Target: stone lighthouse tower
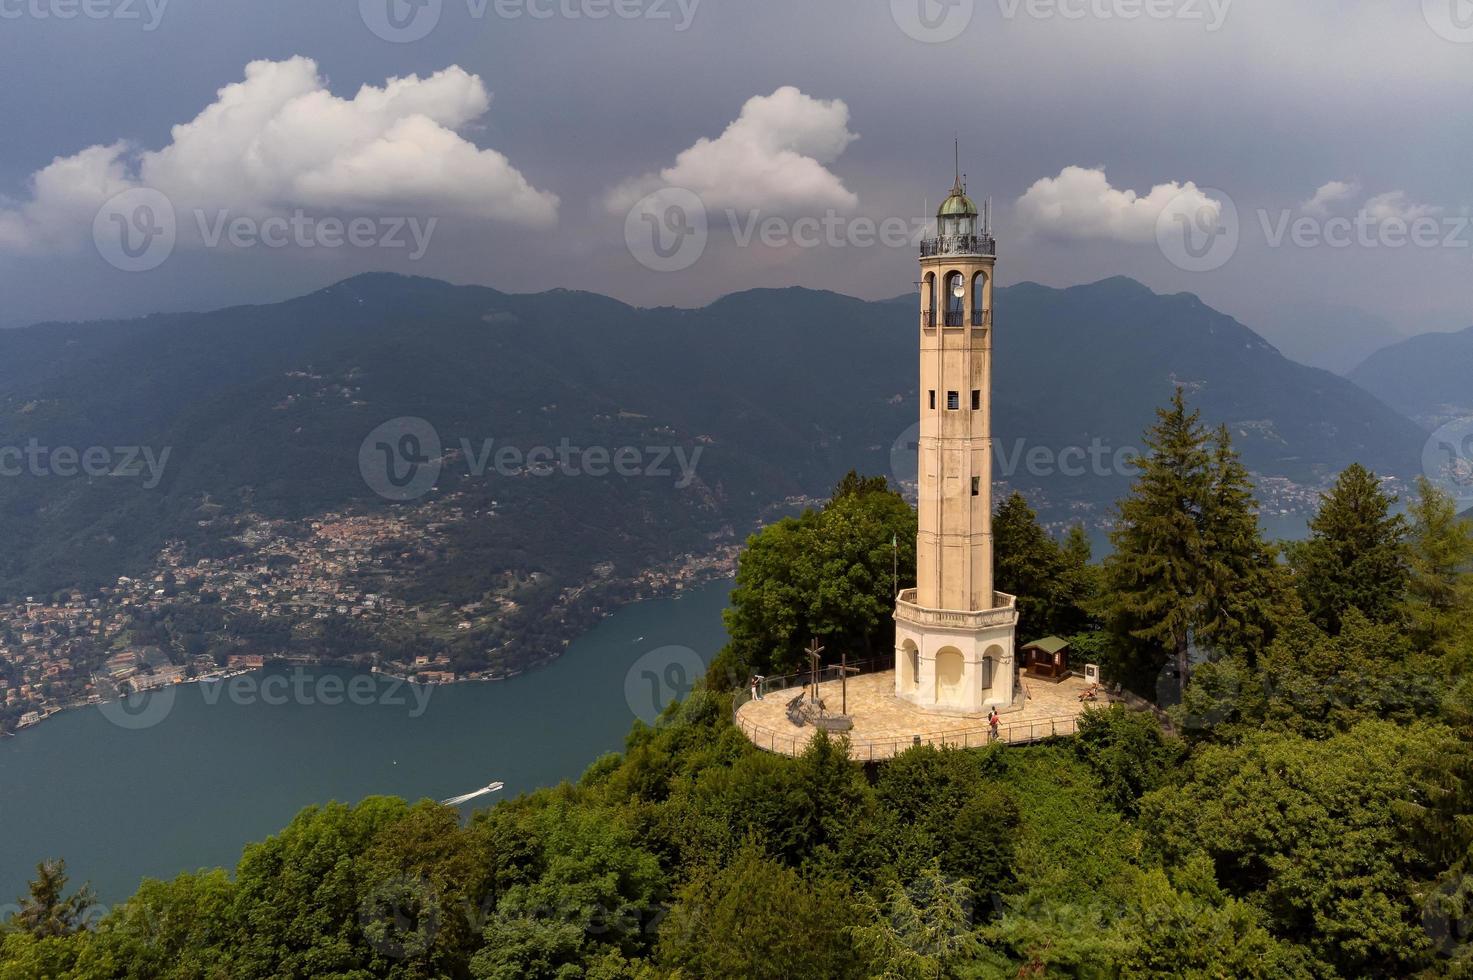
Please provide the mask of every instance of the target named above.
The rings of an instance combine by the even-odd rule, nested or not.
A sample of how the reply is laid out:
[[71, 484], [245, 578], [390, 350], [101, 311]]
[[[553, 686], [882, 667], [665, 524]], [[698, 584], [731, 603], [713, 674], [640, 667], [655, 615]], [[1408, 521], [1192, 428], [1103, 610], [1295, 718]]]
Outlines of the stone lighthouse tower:
[[978, 212], [958, 171], [956, 183], [938, 211], [936, 236], [922, 241], [920, 267], [918, 497], [917, 586], [898, 595], [896, 610], [896, 695], [928, 710], [967, 714], [1012, 708], [1017, 700], [1015, 657], [1016, 598], [993, 591], [992, 470], [993, 273], [997, 253], [988, 213]]

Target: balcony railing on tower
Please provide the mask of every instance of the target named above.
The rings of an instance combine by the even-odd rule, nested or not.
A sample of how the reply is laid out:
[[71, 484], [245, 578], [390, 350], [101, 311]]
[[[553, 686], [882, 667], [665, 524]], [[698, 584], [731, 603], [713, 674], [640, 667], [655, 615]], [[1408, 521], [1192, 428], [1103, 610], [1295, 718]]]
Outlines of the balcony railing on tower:
[[944, 255], [971, 255], [996, 257], [996, 242], [992, 235], [983, 233], [979, 234], [944, 236], [923, 239], [921, 243], [921, 258]]

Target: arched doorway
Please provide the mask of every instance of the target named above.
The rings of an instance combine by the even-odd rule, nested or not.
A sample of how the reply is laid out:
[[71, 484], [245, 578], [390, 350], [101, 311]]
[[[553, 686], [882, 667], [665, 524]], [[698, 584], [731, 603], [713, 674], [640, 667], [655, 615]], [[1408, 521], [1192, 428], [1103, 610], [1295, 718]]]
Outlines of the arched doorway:
[[987, 649], [984, 656], [983, 667], [982, 687], [984, 691], [989, 691], [1006, 679], [999, 675], [1000, 666], [1004, 655], [1003, 647], [994, 644]]
[[902, 643], [897, 660], [899, 671], [900, 690], [905, 691], [914, 691], [919, 685], [920, 679], [919, 650], [915, 642], [908, 639]]
[[963, 682], [965, 671], [964, 657], [960, 650], [953, 647], [946, 647], [937, 652], [936, 665], [937, 702], [941, 704], [961, 704], [963, 700]]

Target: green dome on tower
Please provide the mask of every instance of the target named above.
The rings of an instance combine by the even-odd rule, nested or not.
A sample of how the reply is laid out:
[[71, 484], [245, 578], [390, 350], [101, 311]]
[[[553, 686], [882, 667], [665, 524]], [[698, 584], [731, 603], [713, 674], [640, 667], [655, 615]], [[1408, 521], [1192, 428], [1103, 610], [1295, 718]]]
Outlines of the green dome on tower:
[[979, 215], [979, 211], [974, 203], [966, 194], [959, 182], [940, 207], [937, 214], [938, 218], [957, 217], [975, 217]]

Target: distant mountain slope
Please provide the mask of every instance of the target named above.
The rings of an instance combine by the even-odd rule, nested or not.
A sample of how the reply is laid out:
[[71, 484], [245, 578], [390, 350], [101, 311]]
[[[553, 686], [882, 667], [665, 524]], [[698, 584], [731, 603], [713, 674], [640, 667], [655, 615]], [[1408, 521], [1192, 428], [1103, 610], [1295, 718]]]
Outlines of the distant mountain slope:
[[1376, 351], [1401, 341], [1405, 337], [1383, 318], [1349, 306], [1324, 305], [1277, 308], [1253, 319], [1254, 329], [1287, 357], [1302, 364], [1325, 369], [1344, 377], [1368, 356]]
[[1473, 327], [1454, 333], [1429, 333], [1412, 338], [1374, 353], [1349, 373], [1351, 379], [1395, 408], [1431, 429], [1454, 417], [1473, 416]]
[[1228, 424], [1248, 466], [1258, 472], [1307, 482], [1323, 479], [1356, 460], [1387, 474], [1408, 474], [1416, 469], [1421, 437], [1414, 426], [1341, 377], [1289, 361], [1251, 330], [1190, 294], [1158, 295], [1133, 280], [1118, 278], [1057, 291], [1029, 284], [1006, 290], [999, 301], [998, 359], [1004, 403], [1018, 413], [1014, 421], [1000, 414], [999, 425], [1008, 432], [1010, 421], [1039, 438], [1065, 444], [1097, 432], [1133, 442], [1176, 383], [1184, 385], [1209, 424]]
[[[45, 325], [0, 333], [0, 446], [168, 446], [170, 462], [157, 489], [126, 479], [30, 475], [0, 480], [0, 591], [38, 590], [103, 580], [148, 558], [166, 538], [200, 536], [200, 517], [240, 508], [292, 518], [342, 506], [385, 507], [365, 484], [358, 465], [363, 438], [384, 420], [411, 415], [432, 421], [447, 450], [493, 438], [496, 446], [704, 447], [696, 481], [688, 488], [664, 478], [472, 478], [463, 459], [450, 459], [436, 493], [463, 492], [470, 506], [498, 505], [496, 526], [470, 520], [457, 537], [469, 565], [593, 565], [603, 560], [648, 561], [674, 549], [695, 549], [720, 527], [743, 527], [767, 505], [791, 495], [823, 493], [848, 468], [886, 473], [917, 412], [917, 314], [913, 297], [877, 303], [802, 289], [744, 291], [697, 310], [634, 308], [602, 296], [561, 290], [529, 296], [374, 273], [284, 303], [111, 323]], [[1415, 426], [1342, 378], [1290, 362], [1247, 328], [1188, 295], [1162, 296], [1131, 280], [1116, 279], [1060, 291], [1028, 283], [997, 292], [996, 427], [1002, 480], [1035, 491], [1053, 517], [1104, 506], [1126, 490], [1128, 473], [1060, 475], [1055, 460], [1067, 447], [1132, 447], [1177, 382], [1188, 387], [1209, 423], [1227, 423], [1252, 470], [1312, 483], [1358, 459], [1384, 473], [1411, 474], [1423, 440]], [[1023, 454], [1039, 446], [1050, 463], [1029, 467]]]

